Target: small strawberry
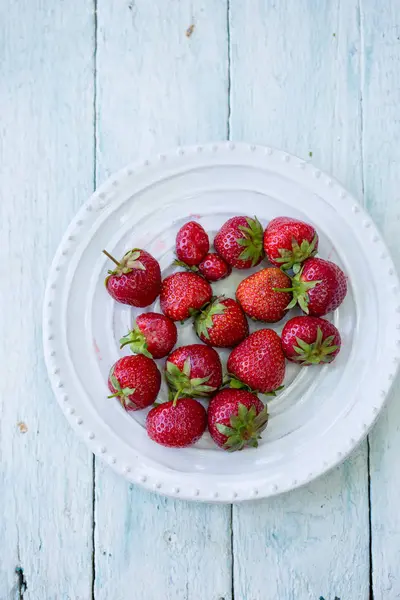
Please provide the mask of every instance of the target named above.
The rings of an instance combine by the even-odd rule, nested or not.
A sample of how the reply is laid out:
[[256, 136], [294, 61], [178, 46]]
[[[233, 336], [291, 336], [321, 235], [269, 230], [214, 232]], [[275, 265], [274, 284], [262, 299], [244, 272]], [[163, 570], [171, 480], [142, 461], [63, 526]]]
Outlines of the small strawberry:
[[118, 302], [138, 307], [145, 307], [151, 304], [159, 294], [161, 289], [161, 274], [159, 264], [148, 252], [135, 248], [125, 254], [119, 262], [106, 251], [102, 252], [117, 265], [113, 271], [108, 271], [109, 275], [105, 280], [105, 284], [108, 292]]
[[317, 253], [318, 245], [318, 236], [314, 227], [304, 222], [288, 217], [279, 217], [272, 220], [268, 225], [264, 233], [264, 249], [267, 257], [270, 262], [275, 265], [281, 267], [285, 270], [293, 269], [294, 273], [298, 273], [302, 262], [308, 258], [313, 256]]
[[269, 267], [257, 272], [242, 280], [237, 289], [236, 294], [237, 299], [245, 313], [251, 318], [255, 320], [271, 323], [281, 320], [287, 312], [287, 305], [292, 299], [291, 293], [287, 292], [284, 297], [282, 293], [275, 291], [275, 288], [286, 288], [290, 286], [291, 282], [290, 278], [277, 267]]
[[341, 342], [340, 334], [336, 327], [330, 322], [320, 318], [305, 316], [300, 316], [291, 319], [286, 323], [283, 329], [281, 338], [283, 351], [287, 359], [303, 366], [332, 362], [340, 350]]
[[278, 335], [275, 331], [268, 329], [262, 329], [254, 332], [236, 347], [230, 354], [227, 365], [228, 372], [250, 389], [262, 393], [267, 393], [272, 392], [280, 387], [283, 381], [285, 373], [285, 358], [282, 350], [281, 341]]
[[240, 269], [244, 269], [256, 266], [262, 259], [264, 254], [263, 247], [263, 230], [262, 226], [256, 217], [253, 219], [249, 217], [242, 216], [238, 216], [230, 219], [223, 225], [215, 237], [214, 245], [217, 252], [230, 266]]
[[200, 273], [209, 281], [214, 282], [225, 278], [230, 275], [232, 271], [232, 267], [225, 262], [218, 254], [214, 253], [208, 253], [201, 262], [198, 267]]
[[248, 336], [249, 329], [247, 320], [239, 304], [232, 299], [221, 297], [214, 299], [212, 303], [205, 307], [195, 318], [195, 330], [199, 338], [205, 343], [211, 346], [231, 348], [235, 346]]
[[158, 359], [168, 355], [176, 343], [177, 339], [177, 329], [175, 323], [166, 316], [153, 312], [143, 313], [136, 318], [136, 323], [133, 329], [120, 340], [121, 348], [129, 344], [132, 352], [138, 354], [143, 354], [151, 358]]
[[176, 237], [176, 253], [179, 261], [183, 262], [190, 266], [199, 264], [205, 256], [209, 250], [209, 241], [207, 233], [199, 223], [192, 221], [182, 226]]
[[174, 321], [183, 321], [191, 316], [193, 312], [198, 310], [211, 301], [212, 291], [210, 284], [204, 278], [197, 274], [192, 272], [179, 272], [166, 277], [162, 283], [160, 299], [161, 309], [165, 315]]
[[191, 445], [198, 441], [206, 429], [207, 423], [207, 414], [203, 406], [198, 402], [191, 398], [182, 398], [175, 402], [171, 401], [161, 404], [150, 410], [147, 416], [146, 424], [147, 432], [150, 438], [157, 443], [168, 447], [183, 448]]
[[171, 353], [166, 362], [165, 371], [167, 381], [176, 398], [180, 396], [209, 396], [217, 390], [222, 384], [222, 368], [220, 359], [218, 354], [213, 348], [200, 344], [191, 345], [180, 347]]
[[258, 447], [258, 441], [268, 422], [268, 410], [256, 395], [245, 390], [231, 389], [224, 389], [216, 394], [211, 400], [208, 409], [208, 426], [210, 434], [217, 445], [229, 451], [242, 450], [245, 446]]
[[154, 361], [147, 357], [141, 354], [133, 356], [129, 356], [121, 358], [114, 364], [110, 371], [108, 382], [108, 386], [113, 395], [108, 398], [117, 397], [124, 408], [128, 411], [133, 411], [145, 408], [150, 405], [155, 401], [159, 391], [161, 383], [161, 375]]
[[297, 303], [303, 311], [311, 316], [321, 317], [332, 311], [336, 310], [343, 301], [347, 292], [347, 284], [346, 277], [342, 270], [335, 264], [329, 261], [318, 258], [309, 258], [304, 263], [301, 271], [291, 279], [291, 285], [284, 288], [275, 288], [282, 293], [293, 292], [293, 300], [288, 304], [287, 309], [293, 308]]

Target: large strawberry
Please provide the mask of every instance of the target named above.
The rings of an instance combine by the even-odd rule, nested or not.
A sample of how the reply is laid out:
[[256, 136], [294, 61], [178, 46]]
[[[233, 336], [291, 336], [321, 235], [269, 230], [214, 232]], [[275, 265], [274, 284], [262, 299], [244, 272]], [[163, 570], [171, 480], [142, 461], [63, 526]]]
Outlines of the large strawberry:
[[136, 322], [134, 328], [120, 340], [121, 348], [129, 344], [132, 352], [143, 354], [151, 358], [159, 359], [168, 355], [176, 343], [177, 339], [177, 329], [175, 323], [165, 316], [154, 312], [143, 313], [136, 318]]
[[244, 269], [256, 266], [262, 259], [264, 254], [263, 247], [263, 230], [262, 226], [256, 217], [253, 219], [249, 217], [242, 216], [238, 216], [230, 219], [223, 225], [215, 237], [214, 245], [217, 252], [230, 266], [240, 269]]
[[171, 353], [166, 362], [165, 369], [166, 378], [169, 386], [176, 398], [182, 396], [209, 396], [217, 390], [222, 384], [222, 368], [220, 359], [218, 354], [213, 348], [200, 344], [194, 344], [180, 347]]
[[176, 253], [179, 260], [190, 266], [193, 265], [198, 265], [209, 251], [209, 241], [207, 233], [199, 223], [192, 221], [182, 226], [177, 235], [176, 240]]
[[255, 394], [248, 391], [236, 389], [224, 389], [216, 394], [211, 400], [208, 409], [208, 426], [210, 434], [217, 445], [229, 451], [242, 450], [245, 446], [258, 447], [258, 441], [268, 422], [268, 410]]
[[269, 267], [257, 272], [242, 280], [237, 289], [236, 294], [237, 299], [246, 314], [250, 317], [255, 320], [271, 323], [281, 320], [287, 312], [287, 306], [292, 299], [291, 293], [287, 292], [284, 297], [282, 293], [275, 291], [275, 288], [286, 288], [290, 286], [291, 282], [290, 278], [277, 267]]
[[301, 316], [290, 319], [286, 324], [283, 329], [281, 338], [283, 351], [287, 359], [303, 366], [332, 362], [340, 350], [341, 344], [341, 339], [340, 334], [336, 327], [330, 322], [320, 318], [307, 316]]
[[198, 270], [207, 280], [212, 282], [220, 280], [230, 275], [232, 270], [231, 266], [226, 263], [218, 254], [214, 253], [208, 253], [201, 262], [198, 266]]
[[230, 354], [227, 365], [228, 372], [237, 380], [238, 380], [251, 390], [263, 393], [268, 393], [272, 392], [280, 387], [283, 381], [285, 373], [285, 358], [282, 350], [281, 341], [278, 335], [275, 331], [268, 329], [262, 329], [254, 332], [237, 346]]
[[124, 255], [122, 259], [118, 261], [103, 249], [104, 254], [115, 263], [116, 267], [113, 271], [109, 270], [109, 274], [105, 281], [106, 288], [110, 295], [116, 300], [121, 303], [139, 307], [145, 307], [151, 304], [159, 294], [161, 289], [161, 276], [160, 267], [158, 263], [148, 252], [135, 248]]
[[298, 273], [302, 262], [308, 258], [313, 256], [317, 253], [318, 245], [318, 236], [313, 226], [302, 221], [287, 217], [279, 217], [270, 221], [264, 233], [264, 249], [267, 257], [270, 262], [275, 265], [281, 267], [285, 270], [293, 269], [294, 273]]
[[161, 375], [154, 361], [147, 357], [141, 354], [133, 356], [129, 356], [121, 358], [114, 364], [110, 371], [108, 382], [108, 386], [112, 394], [109, 398], [113, 397], [117, 397], [124, 408], [128, 411], [133, 411], [145, 408], [150, 405], [156, 400], [161, 384]]
[[196, 311], [202, 308], [205, 304], [209, 303], [212, 297], [212, 290], [210, 285], [204, 278], [197, 274], [192, 272], [179, 272], [169, 276], [163, 280], [160, 298], [161, 308], [164, 314], [174, 321], [183, 321], [190, 317]]
[[180, 448], [189, 446], [195, 443], [202, 435], [206, 429], [207, 421], [207, 415], [203, 406], [198, 402], [191, 398], [183, 398], [175, 401], [169, 401], [154, 408], [147, 414], [146, 425], [147, 433], [152, 440], [164, 446], [171, 447]]
[[293, 292], [293, 300], [287, 305], [288, 310], [298, 304], [303, 311], [308, 315], [321, 317], [336, 309], [343, 301], [347, 292], [347, 284], [346, 277], [342, 270], [335, 264], [329, 261], [318, 258], [309, 258], [304, 263], [301, 271], [292, 278], [291, 285], [284, 288], [275, 288], [284, 293]]
[[242, 310], [237, 302], [230, 298], [219, 297], [214, 299], [212, 303], [205, 307], [195, 318], [195, 330], [200, 339], [205, 343], [211, 346], [220, 347], [234, 347], [248, 336], [249, 329], [247, 320]]

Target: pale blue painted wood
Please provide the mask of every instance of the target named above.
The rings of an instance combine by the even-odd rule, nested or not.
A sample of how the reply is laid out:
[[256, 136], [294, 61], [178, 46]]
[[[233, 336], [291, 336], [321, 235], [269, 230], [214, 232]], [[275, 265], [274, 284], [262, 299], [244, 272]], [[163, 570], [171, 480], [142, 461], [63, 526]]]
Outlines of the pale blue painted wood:
[[[400, 5], [396, 0], [390, 0], [380, 5], [370, 0], [363, 0], [361, 7], [363, 82], [363, 123], [365, 194], [367, 206], [383, 232], [391, 250], [398, 269], [400, 268], [400, 248], [399, 244], [400, 220], [400, 26]], [[374, 600], [389, 600], [400, 597], [400, 531], [399, 498], [400, 475], [398, 466], [400, 450], [400, 385], [396, 383], [387, 407], [370, 437], [371, 457], [370, 463], [371, 489], [372, 556], [372, 573]]]
[[[128, 162], [178, 144], [186, 144], [225, 138], [227, 123], [227, 49], [226, 4], [212, 0], [169, 2], [101, 0], [98, 5], [97, 88], [97, 170], [99, 183], [108, 175]], [[169, 500], [150, 494], [131, 485], [96, 461], [95, 600], [201, 600], [231, 600], [230, 507], [193, 504]], [[193, 23], [195, 27], [190, 38], [186, 37], [186, 31]]]
[[[312, 151], [312, 162], [334, 175], [361, 199], [362, 189], [359, 8], [357, 1], [324, 0], [317, 3], [306, 0], [287, 0], [283, 2], [256, 0], [252, 3], [230, 0], [231, 76], [231, 139], [263, 143], [283, 148], [307, 159]], [[235, 597], [248, 600], [318, 600], [320, 596], [330, 600], [336, 596], [344, 600], [366, 600], [369, 596], [368, 474], [366, 444], [343, 466], [307, 487], [271, 500], [235, 507], [233, 513], [234, 564]]]
[[62, 415], [48, 384], [42, 353], [41, 326], [42, 300], [48, 267], [64, 230], [78, 208], [91, 192], [93, 180], [93, 18], [91, 1], [45, 2], [41, 0], [7, 0], [0, 3], [0, 230], [1, 248], [0, 363], [3, 367], [0, 382], [0, 599], [22, 598], [23, 586], [18, 586], [15, 570], [20, 565], [28, 587], [23, 598], [31, 600], [89, 600], [91, 591], [92, 456], [84, 444], [79, 442]]
[[[41, 353], [41, 302], [48, 264], [69, 219], [91, 191], [93, 168], [93, 88], [94, 18], [92, 1], [54, 3], [47, 0], [0, 2], [1, 37], [0, 218], [3, 277], [0, 328], [0, 364], [9, 364], [7, 377], [0, 380], [0, 509], [7, 517], [0, 520], [0, 599], [20, 598], [14, 567], [22, 565], [28, 586], [24, 599], [91, 599], [92, 472], [90, 454], [65, 423], [47, 383]], [[335, 175], [360, 198], [364, 181], [367, 206], [383, 230], [397, 261], [400, 257], [396, 242], [400, 220], [398, 210], [400, 14], [397, 0], [378, 4], [373, 0], [271, 1], [230, 0], [231, 138], [276, 145], [307, 158], [311, 150], [315, 164]], [[225, 138], [228, 128], [227, 2], [182, 0], [178, 3], [98, 0], [97, 105], [97, 173], [99, 182], [128, 161], [172, 145]], [[347, 463], [309, 487], [275, 499], [234, 507], [233, 535], [235, 599], [243, 600], [333, 599], [362, 600], [369, 597], [368, 548], [368, 488], [365, 444]], [[143, 492], [96, 462], [95, 599], [231, 600], [230, 507], [199, 505], [171, 501]], [[373, 590], [375, 600], [390, 600], [400, 595], [398, 490], [399, 418], [397, 386], [387, 409], [371, 436], [371, 470]], [[196, 25], [190, 39], [184, 34], [192, 22]], [[22, 422], [28, 427], [24, 434], [17, 425]]]

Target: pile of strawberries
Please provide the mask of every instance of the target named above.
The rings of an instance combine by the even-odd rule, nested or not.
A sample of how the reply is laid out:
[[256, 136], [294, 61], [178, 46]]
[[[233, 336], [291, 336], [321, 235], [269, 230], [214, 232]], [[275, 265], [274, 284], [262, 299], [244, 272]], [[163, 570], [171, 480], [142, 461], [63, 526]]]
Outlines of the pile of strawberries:
[[[210, 252], [209, 236], [200, 224], [192, 221], [184, 225], [177, 234], [175, 265], [184, 269], [162, 279], [158, 262], [146, 250], [132, 249], [119, 262], [105, 252], [116, 265], [105, 280], [107, 290], [116, 301], [137, 307], [150, 306], [159, 295], [162, 314], [147, 312], [138, 315], [134, 328], [121, 341], [121, 347], [128, 345], [134, 354], [120, 359], [111, 367], [108, 384], [111, 392], [128, 412], [154, 405], [147, 416], [146, 425], [149, 437], [157, 443], [170, 447], [186, 447], [196, 442], [207, 428], [217, 445], [229, 451], [240, 450], [246, 446], [256, 447], [268, 420], [268, 410], [257, 394], [273, 395], [281, 388], [285, 374], [285, 359], [303, 366], [331, 363], [341, 349], [340, 333], [333, 324], [321, 317], [336, 309], [344, 299], [347, 291], [346, 276], [335, 263], [315, 257], [318, 249], [318, 234], [311, 225], [288, 217], [279, 217], [272, 220], [264, 230], [257, 218], [238, 216], [230, 219], [221, 227], [214, 240], [215, 252]], [[233, 268], [244, 270], [257, 266], [266, 257], [270, 265], [242, 279], [236, 291], [236, 298], [214, 297], [210, 283], [229, 276]], [[265, 328], [249, 334], [248, 318], [266, 323], [278, 322], [297, 304], [305, 314], [287, 320], [280, 337], [273, 329]], [[191, 319], [200, 343], [174, 348], [177, 341], [176, 323]], [[154, 360], [166, 357], [164, 373], [169, 389], [169, 401], [156, 403], [161, 383], [161, 374]], [[219, 355], [214, 348], [232, 348], [224, 377]], [[209, 399], [207, 411], [196, 398]]]

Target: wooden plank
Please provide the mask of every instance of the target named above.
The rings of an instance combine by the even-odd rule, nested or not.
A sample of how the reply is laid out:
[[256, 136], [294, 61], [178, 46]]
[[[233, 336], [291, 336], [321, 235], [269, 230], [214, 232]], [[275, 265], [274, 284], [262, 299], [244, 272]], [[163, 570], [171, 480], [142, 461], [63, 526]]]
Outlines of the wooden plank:
[[71, 0], [62, 3], [37, 0], [17, 0], [0, 3], [0, 20], [1, 89], [0, 98], [0, 183], [1, 273], [0, 364], [8, 366], [0, 380], [0, 502], [2, 517], [0, 521], [0, 598], [23, 598], [34, 600], [73, 598], [87, 600], [91, 595], [92, 456], [68, 426], [49, 387], [42, 355], [42, 300], [48, 267], [65, 228], [81, 203], [91, 193], [93, 180], [93, 16], [91, 0]]
[[[372, 0], [362, 0], [361, 13], [363, 72], [363, 121], [365, 196], [368, 208], [384, 233], [398, 268], [400, 267], [400, 248], [398, 242], [400, 222], [399, 200], [400, 168], [400, 21], [399, 2], [391, 0], [378, 7]], [[400, 560], [400, 517], [398, 507], [398, 494], [400, 478], [397, 466], [400, 449], [400, 385], [396, 383], [387, 407], [370, 437], [371, 516], [372, 532], [372, 577], [374, 600], [386, 600], [400, 596], [399, 564]]]
[[[313, 4], [305, 0], [287, 0], [283, 2], [256, 0], [252, 3], [230, 0], [230, 39], [232, 75], [231, 96], [231, 131], [233, 139], [264, 143], [279, 147], [308, 159], [311, 152], [314, 164], [334, 175], [360, 198], [362, 194], [360, 83], [360, 45], [358, 1], [325, 0]], [[303, 489], [266, 501], [234, 507], [233, 520], [235, 597], [256, 600], [270, 600], [281, 598], [287, 600], [350, 598], [369, 599], [368, 478], [366, 444], [343, 466]]]
[[[99, 181], [128, 162], [178, 144], [197, 143], [226, 137], [227, 117], [227, 50], [226, 3], [210, 0], [170, 2], [158, 2], [117, 0], [110, 2], [101, 0], [98, 5], [97, 90], [98, 127], [97, 168]], [[101, 464], [96, 462], [96, 555], [95, 600], [143, 600], [177, 600], [205, 598], [215, 600], [231, 598], [230, 507], [193, 504], [169, 500], [150, 494], [130, 485]], [[195, 25], [189, 38], [187, 32], [191, 24]]]

